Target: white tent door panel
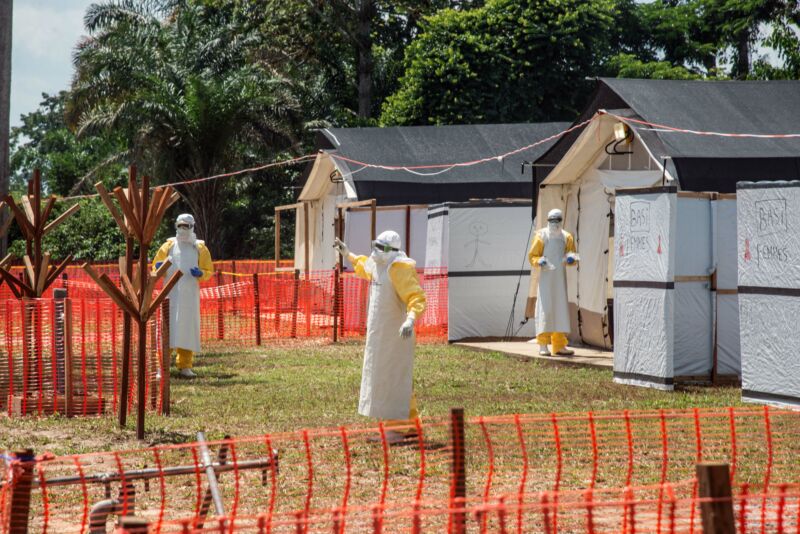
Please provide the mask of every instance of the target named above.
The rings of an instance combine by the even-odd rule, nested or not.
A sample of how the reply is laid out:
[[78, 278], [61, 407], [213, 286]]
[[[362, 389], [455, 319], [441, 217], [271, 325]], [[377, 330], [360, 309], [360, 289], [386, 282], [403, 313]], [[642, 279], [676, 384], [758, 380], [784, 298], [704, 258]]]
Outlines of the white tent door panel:
[[[518, 278], [514, 276], [488, 276], [479, 278], [456, 276], [448, 279], [448, 320], [449, 324], [448, 341], [456, 341], [468, 338], [505, 337], [509, 327], [514, 299], [514, 295], [518, 285]], [[528, 282], [528, 275], [521, 279], [520, 290], [513, 313], [512, 333], [519, 337], [532, 338], [535, 334], [534, 321], [530, 321], [521, 328], [519, 324], [524, 317], [525, 305], [524, 290]]]
[[742, 376], [739, 325], [739, 309], [738, 296], [734, 294], [717, 295], [717, 372], [721, 375]]
[[615, 238], [614, 281], [648, 281], [665, 282], [672, 279], [674, 271], [674, 252], [668, 240], [675, 235], [676, 219], [676, 194], [654, 193], [631, 195], [617, 193], [615, 215]]
[[613, 365], [615, 382], [624, 384], [650, 387], [665, 390], [673, 390], [673, 329], [674, 291], [644, 288], [616, 288], [614, 304], [615, 330], [614, 356]]
[[427, 230], [425, 266], [432, 268], [446, 268], [448, 264], [449, 230], [448, 217], [448, 208], [445, 206], [437, 206], [428, 208], [427, 217]]
[[739, 245], [738, 250], [738, 285], [743, 286], [800, 288], [800, 187], [785, 187], [779, 188], [766, 187], [737, 190], [737, 198]]
[[798, 351], [798, 317], [800, 317], [800, 298], [787, 296], [745, 294], [739, 297], [742, 326], [741, 336], [742, 354], [742, 379], [743, 399], [778, 404], [786, 404], [800, 406], [800, 351]]
[[675, 283], [674, 352], [674, 360], [673, 367], [675, 376], [692, 377], [709, 375], [713, 367], [712, 337], [710, 333], [712, 329], [712, 301], [713, 295], [709, 290], [707, 282]]

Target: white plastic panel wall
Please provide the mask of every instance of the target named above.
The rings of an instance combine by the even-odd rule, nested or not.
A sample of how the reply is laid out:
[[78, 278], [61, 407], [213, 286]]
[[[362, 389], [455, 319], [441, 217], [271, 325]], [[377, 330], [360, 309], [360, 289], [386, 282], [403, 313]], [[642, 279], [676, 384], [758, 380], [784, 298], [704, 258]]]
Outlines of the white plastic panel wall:
[[527, 258], [532, 227], [530, 204], [488, 201], [475, 203], [450, 203], [447, 220], [449, 228], [448, 245], [448, 304], [449, 340], [477, 337], [533, 336], [535, 322], [531, 321], [523, 328], [518, 330], [524, 315], [530, 268]]
[[[713, 366], [713, 301], [714, 295], [711, 290], [710, 277], [703, 281], [694, 281], [698, 277], [709, 277], [713, 270], [712, 245], [712, 213], [710, 197], [683, 197], [679, 193], [677, 198], [675, 268], [674, 365], [675, 377], [690, 377], [709, 376]], [[691, 281], [680, 278], [689, 276]]]
[[673, 354], [673, 332], [672, 319], [674, 312], [674, 292], [658, 288], [615, 288], [614, 310], [615, 326], [614, 351], [614, 382], [672, 391], [674, 382], [673, 359], [666, 356]]
[[[358, 209], [346, 211], [345, 234], [345, 241], [355, 255], [369, 255], [371, 251], [371, 211]], [[410, 256], [417, 262], [418, 267], [425, 267], [426, 257], [427, 219], [427, 210], [423, 208], [410, 210], [411, 246]], [[407, 242], [406, 229], [406, 206], [399, 206], [395, 208], [381, 208], [376, 211], [376, 236], [386, 230], [395, 230], [400, 236], [405, 251]], [[349, 262], [345, 262], [347, 268], [352, 268]]]
[[712, 269], [712, 226], [711, 221], [712, 213], [710, 200], [706, 198], [684, 198], [679, 195], [677, 199], [677, 226], [676, 243], [678, 248], [675, 255], [675, 276], [709, 276]]
[[800, 331], [798, 318], [800, 314], [800, 182], [737, 183], [738, 268], [740, 327], [742, 367], [742, 394], [744, 400], [774, 404], [800, 406]]
[[617, 190], [615, 208], [614, 335], [614, 380], [621, 383], [665, 389], [673, 389], [674, 373], [673, 355], [674, 349], [674, 311], [675, 301], [674, 286], [677, 191], [673, 186], [665, 188]]
[[449, 233], [449, 222], [448, 215], [449, 209], [447, 204], [431, 205], [427, 211], [427, 229], [426, 252], [425, 267], [447, 267], [448, 263]]
[[711, 201], [716, 215], [717, 273], [716, 285], [717, 289], [716, 302], [717, 373], [720, 375], [741, 376], [741, 363], [738, 296], [735, 292], [738, 285], [736, 199], [727, 197]]

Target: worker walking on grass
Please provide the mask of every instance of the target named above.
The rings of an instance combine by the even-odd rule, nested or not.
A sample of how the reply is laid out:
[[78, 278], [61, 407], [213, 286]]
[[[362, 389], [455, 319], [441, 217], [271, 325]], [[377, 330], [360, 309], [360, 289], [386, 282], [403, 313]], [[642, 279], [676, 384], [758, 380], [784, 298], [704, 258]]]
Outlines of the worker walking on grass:
[[203, 240], [198, 240], [194, 232], [195, 221], [191, 214], [180, 214], [176, 221], [176, 236], [167, 240], [159, 249], [154, 259], [154, 268], [158, 269], [166, 259], [172, 263], [167, 272], [168, 277], [178, 270], [184, 273], [169, 295], [170, 321], [169, 333], [171, 350], [177, 353], [177, 363], [181, 377], [192, 378], [196, 376], [192, 370], [194, 354], [200, 351], [200, 281], [208, 280], [213, 275], [213, 265], [210, 253]]
[[384, 420], [387, 430], [385, 434], [389, 444], [398, 444], [414, 432], [407, 429], [403, 431], [397, 428], [413, 424], [419, 414], [412, 388], [415, 340], [414, 325], [426, 308], [426, 297], [418, 279], [415, 261], [407, 257], [401, 249], [400, 235], [393, 231], [387, 231], [380, 234], [372, 244], [372, 251], [369, 257], [352, 255], [346, 244], [337, 238], [335, 246], [340, 255], [347, 258], [354, 266], [356, 275], [370, 281], [370, 291], [366, 341], [358, 412], [362, 415]]
[[548, 214], [548, 226], [537, 231], [533, 240], [529, 253], [530, 266], [539, 268], [538, 293], [535, 310], [536, 330], [540, 356], [551, 356], [548, 346], [552, 343], [552, 353], [562, 356], [571, 356], [575, 352], [567, 348], [567, 335], [570, 330], [570, 323], [568, 307], [566, 277], [566, 266], [575, 266], [579, 260], [572, 234], [562, 229], [563, 215], [560, 209], [553, 209]]

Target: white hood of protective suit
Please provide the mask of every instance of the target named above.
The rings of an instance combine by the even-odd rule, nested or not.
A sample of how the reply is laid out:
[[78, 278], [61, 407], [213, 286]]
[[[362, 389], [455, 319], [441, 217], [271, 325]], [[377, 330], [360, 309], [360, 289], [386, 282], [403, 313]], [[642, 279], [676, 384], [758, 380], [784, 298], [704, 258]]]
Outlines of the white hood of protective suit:
[[195, 233], [192, 229], [176, 228], [176, 241], [184, 243], [196, 244], [197, 238]]

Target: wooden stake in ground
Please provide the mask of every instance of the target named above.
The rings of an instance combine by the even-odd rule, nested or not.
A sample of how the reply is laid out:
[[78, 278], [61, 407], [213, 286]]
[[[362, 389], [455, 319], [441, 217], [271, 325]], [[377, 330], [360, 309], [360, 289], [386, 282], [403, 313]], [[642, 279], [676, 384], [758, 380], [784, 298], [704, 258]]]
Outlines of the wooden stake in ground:
[[[151, 276], [147, 257], [150, 245], [167, 209], [178, 200], [179, 194], [171, 187], [156, 188], [151, 195], [148, 176], [143, 176], [140, 187], [137, 182], [135, 168], [130, 168], [128, 189], [118, 187], [110, 194], [101, 183], [96, 184], [96, 189], [126, 238], [131, 238], [139, 243], [139, 260], [134, 271], [131, 255], [127, 254], [125, 260], [121, 260], [120, 271], [121, 288], [116, 286], [106, 274], [99, 274], [87, 263], [82, 267], [112, 299], [138, 325], [137, 386], [137, 439], [144, 439], [144, 417], [146, 404], [145, 391], [145, 380], [147, 331], [145, 326], [183, 274], [178, 270], [166, 282], [157, 296], [153, 299], [153, 292], [156, 284], [167, 272], [171, 262], [165, 261], [156, 272]], [[126, 398], [120, 404], [120, 425], [124, 426], [126, 422]], [[129, 369], [128, 362], [123, 362], [123, 395], [127, 396], [127, 386], [124, 382]], [[168, 380], [168, 372], [162, 372], [162, 380]], [[113, 201], [112, 194], [119, 207]]]
[[[42, 245], [44, 237], [80, 209], [78, 204], [73, 205], [48, 224], [47, 221], [52, 212], [56, 199], [54, 195], [48, 196], [43, 207], [42, 203], [40, 171], [35, 168], [32, 179], [28, 181], [28, 193], [21, 196], [19, 206], [10, 195], [0, 202], [0, 214], [8, 205], [26, 241], [27, 254], [22, 258], [25, 265], [24, 275], [21, 279], [14, 277], [8, 267], [10, 255], [0, 261], [0, 278], [6, 282], [17, 298], [40, 298], [64, 270], [72, 259], [70, 254], [57, 266], [50, 263], [51, 258], [49, 254], [44, 252]], [[0, 228], [0, 237], [6, 234], [11, 221], [10, 217]]]

